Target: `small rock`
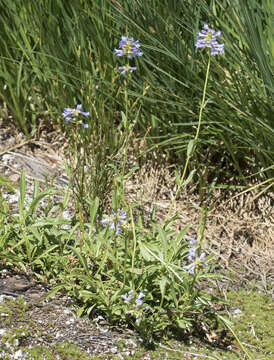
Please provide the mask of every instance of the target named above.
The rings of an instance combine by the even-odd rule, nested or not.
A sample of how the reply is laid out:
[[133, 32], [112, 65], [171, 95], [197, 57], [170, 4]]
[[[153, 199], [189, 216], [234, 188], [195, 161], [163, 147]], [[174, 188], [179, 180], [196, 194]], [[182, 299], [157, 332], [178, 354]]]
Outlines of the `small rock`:
[[240, 309], [236, 309], [233, 311], [234, 317], [235, 317], [239, 316], [242, 312]]

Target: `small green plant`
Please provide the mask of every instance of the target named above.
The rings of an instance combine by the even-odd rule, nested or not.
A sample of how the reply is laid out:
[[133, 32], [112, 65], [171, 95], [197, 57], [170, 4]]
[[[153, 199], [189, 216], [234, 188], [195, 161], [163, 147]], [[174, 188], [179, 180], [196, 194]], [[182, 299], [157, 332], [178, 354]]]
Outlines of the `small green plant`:
[[0, 175], [0, 189], [2, 193], [9, 192], [13, 193], [14, 191], [17, 187], [9, 178], [1, 174]]
[[[10, 216], [9, 211], [9, 207], [4, 198], [2, 197], [2, 204], [0, 216], [1, 223], [0, 230], [0, 259], [4, 262], [6, 266], [15, 266], [26, 271], [26, 266], [30, 266], [36, 275], [41, 278], [46, 277], [50, 278], [62, 268], [62, 263], [66, 262], [66, 246], [73, 241], [73, 236], [78, 226], [75, 226], [68, 231], [65, 227], [69, 222], [61, 216], [66, 207], [69, 200], [68, 192], [62, 201], [53, 205], [53, 195], [58, 194], [58, 190], [51, 188], [41, 191], [39, 189], [39, 184], [36, 180], [34, 184], [33, 198], [29, 204], [26, 200], [26, 187], [25, 172], [23, 171], [21, 176], [20, 185], [20, 195], [18, 199], [19, 215]], [[39, 203], [46, 198], [48, 199], [48, 205], [42, 209], [39, 209]]]
[[[212, 257], [199, 252], [198, 242], [186, 239], [187, 227], [179, 233], [171, 229], [176, 216], [163, 226], [153, 223], [151, 228], [144, 228], [140, 219], [134, 218], [134, 205], [127, 206], [125, 210], [115, 208], [112, 214], [101, 217], [99, 213], [99, 198], [95, 199], [91, 204], [89, 211], [89, 222], [72, 225], [73, 220], [63, 220], [62, 215], [68, 201], [68, 197], [54, 207], [51, 200], [55, 190], [50, 188], [40, 192], [37, 181], [34, 187], [33, 201], [26, 203], [26, 185], [24, 171], [20, 179], [19, 215], [11, 217], [6, 212], [0, 236], [1, 240], [0, 257], [6, 266], [15, 266], [26, 270], [26, 266], [30, 267], [38, 278], [52, 280], [57, 283], [48, 296], [63, 288], [80, 304], [78, 314], [98, 312], [104, 315], [110, 322], [124, 324], [136, 329], [143, 338], [150, 342], [156, 337], [161, 337], [173, 331], [188, 333], [192, 331], [203, 321], [215, 327], [218, 317], [213, 305], [218, 300], [213, 296], [208, 296], [202, 287], [207, 278], [215, 277], [212, 271]], [[48, 196], [49, 205], [44, 214], [39, 214], [39, 201]], [[115, 191], [113, 197], [113, 204], [120, 205]], [[70, 227], [64, 230], [64, 224]]]
[[[62, 273], [61, 278], [62, 284], [53, 289], [50, 295], [62, 287], [82, 303], [78, 311], [79, 314], [85, 313], [99, 312], [105, 316], [113, 323], [127, 324], [136, 329], [145, 339], [152, 341], [155, 335], [161, 336], [175, 328], [187, 333], [197, 327], [199, 322], [208, 321], [214, 327], [218, 318], [213, 306], [217, 299], [204, 293], [201, 284], [207, 279], [215, 276], [212, 272], [212, 256], [207, 256], [203, 253], [199, 255], [197, 242], [185, 240], [188, 226], [178, 234], [171, 229], [174, 219], [171, 219], [168, 226], [163, 227], [154, 225], [151, 230], [143, 228], [141, 220], [134, 221], [131, 207], [126, 211], [119, 210], [108, 216], [104, 216], [101, 223], [85, 223], [86, 232], [80, 234], [79, 239], [69, 248], [78, 260], [70, 273]], [[91, 211], [95, 216], [98, 202], [94, 202]]]

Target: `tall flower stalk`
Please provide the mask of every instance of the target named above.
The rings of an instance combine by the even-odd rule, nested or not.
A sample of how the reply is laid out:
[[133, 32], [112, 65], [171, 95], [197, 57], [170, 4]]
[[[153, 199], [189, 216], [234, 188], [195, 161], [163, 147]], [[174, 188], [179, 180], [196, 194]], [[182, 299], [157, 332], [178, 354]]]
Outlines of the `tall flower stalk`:
[[125, 122], [126, 140], [123, 160], [122, 175], [122, 179], [124, 178], [126, 161], [128, 149], [130, 132], [129, 116], [128, 115], [129, 110], [128, 87], [128, 80], [132, 72], [138, 69], [134, 66], [130, 66], [130, 60], [136, 57], [142, 56], [143, 54], [140, 47], [139, 41], [128, 37], [123, 35], [119, 43], [119, 48], [114, 50], [114, 56], [121, 57], [127, 57], [127, 63], [122, 66], [117, 67], [121, 71], [121, 75], [125, 76], [125, 83], [124, 87], [125, 89], [124, 93], [125, 97]]
[[[185, 177], [189, 162], [195, 150], [200, 132], [201, 125], [203, 112], [205, 105], [206, 92], [207, 88], [210, 68], [211, 60], [211, 56], [215, 56], [219, 54], [224, 54], [224, 44], [219, 44], [216, 39], [221, 35], [221, 31], [214, 32], [215, 30], [209, 28], [208, 24], [204, 24], [204, 26], [201, 32], [198, 32], [197, 40], [195, 45], [197, 49], [201, 49], [208, 48], [212, 51], [210, 55], [209, 54], [206, 74], [203, 91], [202, 100], [199, 113], [197, 130], [194, 139], [190, 140], [187, 149], [187, 156], [182, 175], [179, 181], [176, 193], [172, 200], [166, 219], [170, 216], [176, 200], [182, 187], [184, 183]], [[203, 231], [200, 234], [200, 242], [202, 241]]]
[[[125, 77], [124, 84], [124, 92], [125, 110], [125, 114], [122, 113], [122, 121], [124, 122], [125, 130], [125, 145], [124, 149], [122, 171], [120, 184], [123, 190], [123, 180], [124, 180], [129, 141], [131, 130], [129, 119], [129, 105], [128, 86], [132, 72], [138, 68], [135, 66], [131, 66], [130, 61], [136, 57], [139, 57], [143, 55], [140, 47], [139, 40], [135, 40], [131, 37], [128, 37], [123, 35], [119, 43], [119, 48], [114, 50], [114, 56], [127, 58], [126, 64], [118, 67], [118, 68], [121, 73], [121, 75]], [[131, 212], [131, 222], [133, 227], [134, 239], [134, 249], [132, 259], [132, 270], [134, 266], [136, 246], [136, 241], [134, 227], [134, 222], [132, 216], [132, 210]], [[127, 239], [125, 239], [125, 248], [124, 269], [124, 284], [126, 280], [126, 271], [128, 250], [127, 247]]]
[[[82, 104], [77, 104], [76, 108], [64, 108], [62, 116], [66, 123], [74, 125], [74, 129], [70, 133], [71, 138], [70, 145], [72, 148], [72, 156], [67, 164], [66, 168], [68, 172], [70, 179], [72, 182], [72, 188], [75, 195], [78, 200], [76, 204], [78, 209], [80, 218], [83, 220], [85, 211], [85, 205], [83, 205], [82, 200], [85, 196], [85, 170], [87, 161], [85, 156], [81, 156], [81, 151], [79, 151], [79, 147], [87, 148], [87, 141], [86, 132], [88, 131], [89, 125], [87, 122], [91, 113], [83, 111]], [[81, 206], [78, 204], [81, 203]]]

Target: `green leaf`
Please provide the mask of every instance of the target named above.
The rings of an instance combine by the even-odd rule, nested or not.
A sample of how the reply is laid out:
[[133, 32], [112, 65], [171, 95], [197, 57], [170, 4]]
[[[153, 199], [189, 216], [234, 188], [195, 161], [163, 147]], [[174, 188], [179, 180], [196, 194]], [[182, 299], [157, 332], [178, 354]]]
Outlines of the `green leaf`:
[[187, 233], [189, 229], [190, 225], [191, 224], [189, 224], [185, 226], [183, 230], [182, 229], [176, 237], [175, 236], [174, 243], [176, 247], [179, 246], [183, 238]]
[[50, 191], [46, 190], [42, 192], [35, 196], [33, 200], [30, 205], [29, 210], [27, 212], [26, 216], [28, 216], [33, 215], [33, 214], [36, 210], [39, 204], [39, 203], [44, 197], [52, 195], [52, 193]]
[[126, 270], [129, 272], [137, 275], [141, 275], [145, 273], [146, 271], [145, 269], [141, 268], [131, 268]]
[[20, 194], [18, 203], [19, 207], [21, 221], [22, 220], [24, 219], [24, 211], [25, 207], [24, 203], [26, 194], [26, 184], [25, 173], [25, 169], [23, 169], [21, 174], [20, 181]]
[[164, 298], [165, 294], [165, 292], [166, 284], [170, 281], [165, 277], [162, 278], [158, 281], [160, 288], [162, 298]]
[[165, 231], [159, 225], [158, 230], [160, 237], [161, 243], [158, 249], [157, 250], [159, 256], [163, 261], [164, 259], [165, 261], [168, 248], [168, 244], [167, 235]]
[[75, 254], [78, 258], [82, 265], [85, 270], [85, 271], [87, 274], [89, 270], [88, 269], [87, 261], [86, 261], [85, 257], [81, 255], [79, 250], [78, 249], [71, 246], [68, 247], [75, 253]]
[[196, 172], [196, 169], [193, 169], [189, 174], [187, 178], [183, 183], [183, 187], [184, 187], [192, 181], [193, 177]]
[[128, 120], [124, 112], [122, 111], [121, 110], [122, 122], [124, 126], [124, 128], [127, 128], [128, 122]]
[[89, 200], [86, 201], [89, 203], [90, 207], [90, 215], [89, 222], [92, 226], [93, 225], [96, 217], [99, 206], [99, 199], [97, 196], [92, 202]]
[[59, 291], [62, 289], [67, 289], [68, 287], [67, 283], [63, 282], [64, 283], [60, 283], [52, 287], [52, 289], [48, 292], [47, 293], [43, 298], [41, 301], [49, 299], [50, 297], [54, 295]]
[[191, 139], [188, 144], [187, 149], [187, 157], [191, 157], [193, 154], [195, 150], [196, 145], [196, 141], [192, 139]]
[[176, 324], [177, 324], [179, 328], [183, 329], [187, 329], [189, 326], [189, 321], [185, 321], [184, 319], [176, 319]]
[[[46, 250], [44, 251], [43, 252], [39, 257], [38, 255], [35, 259], [34, 256], [32, 256], [33, 260], [32, 259], [32, 264], [34, 264], [42, 259], [47, 257], [52, 252], [56, 249], [60, 248], [59, 247], [58, 245], [54, 245], [52, 246]], [[57, 258], [56, 259], [57, 261]]]
[[52, 225], [63, 225], [68, 224], [68, 226], [71, 222], [71, 221], [61, 218], [46, 218], [44, 219], [40, 219], [33, 224], [34, 225], [32, 226], [41, 227]]
[[38, 196], [39, 192], [39, 183], [37, 179], [35, 179], [34, 182], [33, 198], [34, 199]]
[[142, 243], [140, 240], [138, 243], [142, 257], [146, 260], [149, 261], [153, 261], [154, 259], [154, 257], [148, 252], [146, 248]]

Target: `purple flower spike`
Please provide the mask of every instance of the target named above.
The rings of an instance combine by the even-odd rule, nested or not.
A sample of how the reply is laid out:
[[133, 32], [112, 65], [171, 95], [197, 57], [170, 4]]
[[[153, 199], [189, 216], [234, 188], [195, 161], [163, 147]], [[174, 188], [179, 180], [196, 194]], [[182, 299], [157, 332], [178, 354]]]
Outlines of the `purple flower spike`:
[[206, 265], [203, 263], [206, 257], [206, 253], [202, 252], [199, 257], [197, 253], [198, 248], [197, 244], [197, 241], [193, 239], [190, 241], [190, 245], [193, 246], [189, 249], [188, 258], [189, 262], [191, 262], [191, 263], [183, 267], [183, 268], [191, 274], [194, 274], [196, 269], [196, 268], [200, 268]]
[[135, 41], [133, 38], [129, 38], [125, 36], [123, 36], [122, 35], [121, 40], [119, 43], [119, 49], [115, 49], [114, 51], [114, 55], [117, 56], [125, 56], [129, 58], [129, 59], [133, 58], [137, 56], [142, 56], [143, 54], [140, 48], [140, 45], [138, 40]]
[[196, 241], [193, 237], [188, 244], [192, 247], [190, 247], [188, 255], [188, 259], [189, 261], [193, 261], [196, 256], [196, 252], [198, 248], [197, 243], [198, 245], [197, 239]]
[[118, 209], [116, 214], [113, 210], [112, 215], [108, 216], [105, 217], [101, 222], [103, 226], [107, 226], [110, 230], [114, 230], [116, 235], [119, 235], [121, 231], [121, 226], [126, 225], [127, 223], [127, 214], [120, 209]]
[[125, 211], [122, 211], [122, 209], [118, 209], [116, 214], [113, 210], [113, 216], [115, 217], [116, 221], [118, 221], [121, 223], [119, 224], [125, 225], [127, 222], [127, 215]]
[[189, 250], [188, 259], [189, 261], [193, 261], [196, 255], [196, 253], [197, 247], [193, 248], [190, 248]]
[[211, 55], [214, 56], [218, 55], [219, 53], [224, 54], [224, 43], [220, 44], [217, 41], [217, 37], [221, 36], [221, 31], [219, 31], [215, 32], [215, 30], [209, 28], [208, 24], [204, 24], [204, 26], [201, 32], [198, 32], [198, 36], [196, 44], [195, 43], [196, 48], [210, 48], [211, 50]]
[[193, 248], [195, 244], [196, 246], [198, 242], [196, 242], [198, 241], [194, 239], [194, 238], [192, 238], [189, 243]]
[[126, 66], [119, 66], [119, 70], [121, 70], [121, 74], [123, 75], [127, 74], [125, 73], [129, 71], [131, 72], [136, 70], [137, 69], [136, 67], [132, 67], [128, 65], [124, 65]]
[[88, 124], [84, 123], [82, 123], [82, 125], [83, 129], [87, 129], [88, 128]]
[[76, 107], [76, 109], [69, 108], [65, 108], [62, 114], [63, 118], [68, 122], [72, 121], [73, 119], [74, 118], [80, 116], [78, 115], [82, 115], [86, 117], [86, 119], [89, 115], [89, 112], [83, 112], [82, 109], [82, 105], [80, 104], [79, 103]]

